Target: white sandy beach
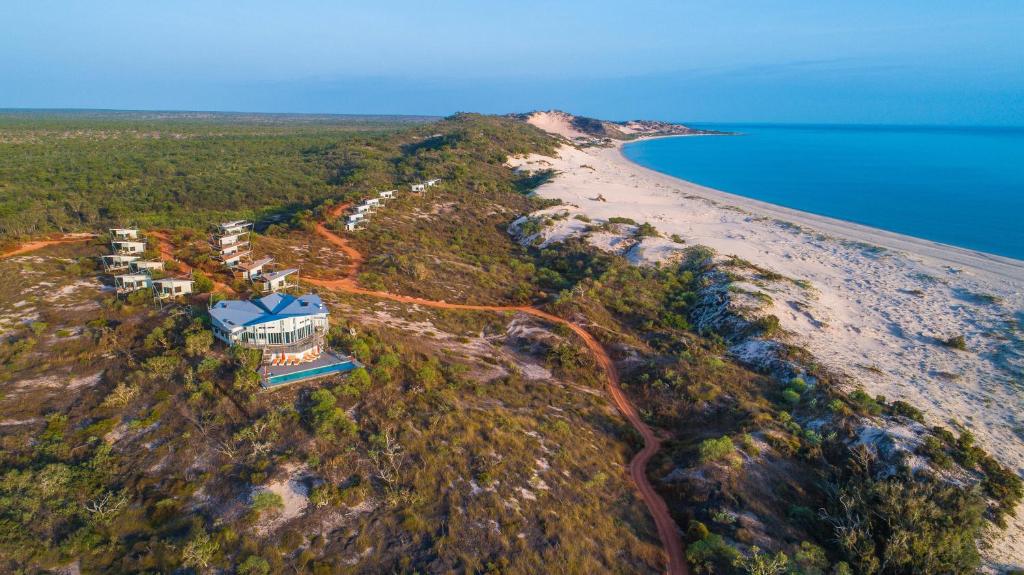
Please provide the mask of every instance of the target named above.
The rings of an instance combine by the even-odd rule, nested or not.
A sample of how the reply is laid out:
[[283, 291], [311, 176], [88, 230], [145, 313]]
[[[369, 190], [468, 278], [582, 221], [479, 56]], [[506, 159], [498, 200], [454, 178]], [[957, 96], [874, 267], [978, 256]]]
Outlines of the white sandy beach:
[[[930, 422], [969, 428], [987, 450], [1020, 474], [1024, 467], [1024, 402], [1020, 394], [1024, 370], [1024, 262], [950, 246], [789, 209], [706, 188], [653, 171], [626, 160], [619, 144], [612, 147], [561, 147], [556, 158], [534, 156], [513, 160], [511, 164], [528, 170], [553, 169], [559, 174], [537, 191], [541, 196], [559, 199], [596, 221], [618, 216], [652, 224], [664, 235], [679, 234], [688, 245], [703, 244], [724, 255], [734, 255], [793, 279], [810, 281], [811, 288], [780, 289], [771, 295], [773, 310], [792, 342], [809, 350], [821, 363], [870, 393], [907, 401], [923, 410]], [[1024, 521], [1018, 516], [985, 554], [992, 565], [1024, 564]], [[543, 129], [571, 138], [577, 136], [549, 114], [536, 114], [531, 121]], [[939, 340], [961, 334], [966, 338], [968, 351], [958, 351], [942, 345]], [[650, 243], [649, 255], [640, 251], [639, 258], [660, 259], [665, 241]], [[563, 234], [573, 233], [582, 223], [571, 218], [559, 221]]]

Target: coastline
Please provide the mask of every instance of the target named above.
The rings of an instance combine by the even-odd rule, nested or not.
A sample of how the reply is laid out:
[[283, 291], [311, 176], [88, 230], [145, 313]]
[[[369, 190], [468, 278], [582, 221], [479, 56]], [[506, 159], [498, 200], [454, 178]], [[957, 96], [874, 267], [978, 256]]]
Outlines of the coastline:
[[[1024, 369], [1024, 265], [1022, 261], [943, 244], [763, 202], [708, 188], [642, 166], [626, 158], [619, 143], [612, 147], [577, 147], [564, 143], [553, 157], [534, 155], [510, 159], [509, 166], [526, 171], [553, 170], [557, 175], [535, 191], [540, 196], [562, 202], [535, 215], [563, 213], [568, 217], [551, 218], [543, 231], [545, 243], [579, 235], [599, 248], [616, 251], [620, 240], [588, 231], [588, 222], [623, 217], [653, 225], [661, 237], [646, 238], [623, 255], [637, 264], [673, 261], [686, 247], [704, 244], [723, 257], [734, 256], [777, 274], [784, 280], [755, 285], [743, 284], [743, 289], [766, 292], [769, 303], [760, 312], [778, 317], [784, 342], [806, 349], [821, 364], [846, 381], [849, 388], [862, 388], [868, 393], [906, 401], [924, 412], [927, 422], [972, 431], [980, 444], [1019, 475], [1024, 469], [1024, 399], [1019, 392]], [[985, 558], [990, 566], [1024, 564], [1024, 517], [1010, 516], [1008, 530], [993, 533]], [[955, 334], [966, 337], [967, 351], [955, 350], [941, 343]]]
[[1012, 258], [907, 235], [849, 221], [786, 207], [708, 187], [649, 168], [630, 159], [623, 152], [624, 146], [643, 141], [668, 138], [705, 136], [703, 134], [642, 137], [626, 142], [617, 142], [614, 147], [621, 159], [653, 179], [663, 179], [677, 185], [684, 186], [712, 201], [742, 208], [756, 214], [767, 216], [794, 224], [809, 227], [837, 238], [871, 244], [883, 248], [928, 258], [953, 266], [968, 267], [1000, 276], [1007, 280], [1024, 284], [1024, 261]]

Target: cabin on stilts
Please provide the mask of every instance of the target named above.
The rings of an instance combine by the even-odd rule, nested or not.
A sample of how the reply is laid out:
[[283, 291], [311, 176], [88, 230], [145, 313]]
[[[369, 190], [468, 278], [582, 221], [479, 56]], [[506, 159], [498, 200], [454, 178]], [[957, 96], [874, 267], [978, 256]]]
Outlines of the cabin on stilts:
[[152, 285], [155, 297], [159, 300], [175, 299], [193, 293], [193, 287], [194, 283], [192, 279], [182, 278], [160, 278], [162, 279], [152, 280]]

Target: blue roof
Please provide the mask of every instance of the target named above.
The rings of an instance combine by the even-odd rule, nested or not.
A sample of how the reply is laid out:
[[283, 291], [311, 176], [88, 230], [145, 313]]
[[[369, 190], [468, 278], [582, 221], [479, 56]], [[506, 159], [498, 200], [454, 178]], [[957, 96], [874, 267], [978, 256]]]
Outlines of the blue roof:
[[218, 302], [210, 310], [211, 318], [217, 323], [231, 331], [244, 327], [291, 317], [300, 317], [327, 313], [327, 308], [316, 294], [308, 294], [297, 297], [287, 294], [279, 294], [275, 293], [255, 300], [226, 300]]

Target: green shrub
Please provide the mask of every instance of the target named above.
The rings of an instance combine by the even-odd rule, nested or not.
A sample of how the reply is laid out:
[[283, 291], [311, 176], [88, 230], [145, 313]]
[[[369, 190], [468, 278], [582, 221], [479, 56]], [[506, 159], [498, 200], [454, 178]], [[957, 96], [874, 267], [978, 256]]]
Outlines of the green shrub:
[[722, 572], [729, 568], [739, 556], [739, 551], [727, 544], [721, 536], [713, 533], [707, 535], [702, 539], [693, 542], [687, 545], [686, 552], [687, 559], [697, 572], [710, 573]]
[[943, 345], [955, 349], [963, 351], [967, 351], [967, 345], [965, 337], [962, 335], [956, 335], [948, 338], [942, 341]]
[[238, 575], [268, 575], [270, 572], [270, 566], [267, 560], [255, 555], [249, 555], [236, 569]]
[[253, 496], [250, 508], [253, 512], [259, 514], [265, 511], [276, 511], [284, 508], [284, 502], [282, 497], [278, 494], [271, 491], [262, 491]]
[[784, 401], [790, 404], [795, 405], [799, 403], [801, 398], [800, 393], [791, 388], [784, 390], [782, 394]]
[[356, 425], [344, 410], [336, 406], [337, 399], [328, 389], [320, 389], [313, 392], [310, 396], [311, 403], [308, 410], [310, 422], [315, 434], [320, 438], [331, 439], [338, 435], [349, 436], [354, 435], [357, 429]]
[[735, 452], [735, 447], [731, 438], [727, 436], [723, 436], [719, 438], [713, 438], [702, 441], [699, 447], [699, 455], [701, 463], [708, 463], [722, 460], [734, 454]]
[[213, 280], [200, 270], [194, 270], [192, 276], [194, 283], [194, 291], [198, 293], [209, 293], [213, 290], [214, 286]]

